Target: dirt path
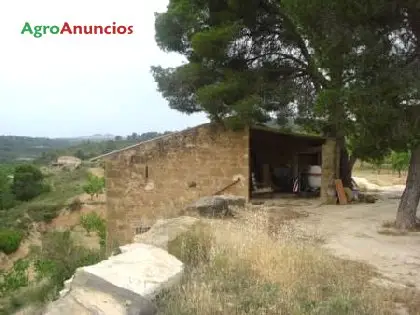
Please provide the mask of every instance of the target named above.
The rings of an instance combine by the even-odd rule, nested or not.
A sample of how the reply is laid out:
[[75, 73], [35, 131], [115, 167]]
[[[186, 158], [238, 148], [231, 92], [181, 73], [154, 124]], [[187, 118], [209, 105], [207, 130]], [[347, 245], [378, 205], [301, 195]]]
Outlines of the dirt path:
[[381, 200], [374, 204], [358, 204], [342, 206], [320, 206], [304, 207], [300, 209], [308, 212], [309, 216], [301, 218], [294, 223], [295, 227], [305, 233], [315, 233], [322, 236], [325, 242], [324, 246], [332, 251], [336, 255], [343, 258], [362, 261], [375, 266], [384, 277], [396, 284], [420, 288], [420, 233], [412, 233], [397, 236], [378, 233], [378, 231], [383, 230], [382, 224], [386, 221], [391, 221], [395, 219], [398, 200]]

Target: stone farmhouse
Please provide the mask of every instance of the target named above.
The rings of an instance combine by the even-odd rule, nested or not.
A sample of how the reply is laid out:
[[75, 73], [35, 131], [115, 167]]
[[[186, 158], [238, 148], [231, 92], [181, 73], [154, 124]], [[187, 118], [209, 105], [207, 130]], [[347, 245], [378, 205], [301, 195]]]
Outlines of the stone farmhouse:
[[[320, 197], [327, 198], [338, 167], [338, 158], [335, 140], [320, 137], [282, 133], [277, 130], [261, 126], [248, 127], [238, 131], [227, 130], [220, 126], [212, 124], [205, 124], [179, 132], [173, 133], [99, 156], [91, 160], [103, 159], [105, 163], [106, 191], [107, 197], [108, 249], [118, 244], [130, 243], [135, 235], [145, 227], [150, 226], [158, 219], [175, 216], [190, 203], [201, 197], [222, 194], [232, 194], [244, 197], [248, 200], [258, 197], [258, 186], [268, 187], [272, 198], [280, 198], [284, 195], [293, 194], [293, 179], [308, 165], [322, 165]], [[272, 174], [277, 173], [277, 177]]]

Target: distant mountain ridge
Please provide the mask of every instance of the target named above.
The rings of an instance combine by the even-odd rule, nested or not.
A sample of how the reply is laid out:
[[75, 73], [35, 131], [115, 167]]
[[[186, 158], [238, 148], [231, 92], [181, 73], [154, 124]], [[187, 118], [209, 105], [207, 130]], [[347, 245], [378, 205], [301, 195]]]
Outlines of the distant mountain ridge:
[[115, 139], [115, 135], [109, 134], [103, 134], [105, 135], [99, 134], [93, 134], [95, 135], [87, 136], [74, 137], [64, 138], [60, 138], [63, 139], [74, 140], [79, 141], [77, 140], [84, 141], [89, 140], [94, 141], [98, 140], [100, 141], [113, 140]]
[[6, 163], [22, 161], [28, 161], [35, 160], [41, 163], [48, 163], [55, 160], [60, 155], [74, 155], [86, 159], [146, 140], [160, 136], [167, 133], [168, 131], [163, 133], [155, 132], [148, 132], [140, 134], [134, 133], [123, 137], [110, 134], [96, 134], [89, 136], [72, 137], [64, 138], [31, 137], [25, 136], [0, 136], [0, 163]]

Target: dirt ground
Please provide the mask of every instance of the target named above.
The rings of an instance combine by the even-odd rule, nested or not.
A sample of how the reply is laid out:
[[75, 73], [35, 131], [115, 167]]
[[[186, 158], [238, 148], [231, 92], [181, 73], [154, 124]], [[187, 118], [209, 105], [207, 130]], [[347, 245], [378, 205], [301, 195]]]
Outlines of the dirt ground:
[[359, 168], [355, 168], [353, 172], [353, 176], [367, 179], [367, 180], [373, 184], [381, 186], [400, 185], [405, 185], [406, 181], [406, 177], [407, 177], [405, 172], [403, 172], [401, 177], [398, 176], [398, 174], [392, 172], [391, 170], [383, 169], [378, 172], [367, 169]]
[[[378, 281], [382, 284], [420, 288], [420, 232], [412, 232], [402, 235], [391, 235], [382, 232], [384, 222], [394, 221], [399, 200], [384, 198], [373, 204], [351, 204], [343, 206], [322, 206], [313, 202], [311, 206], [305, 205], [299, 205], [288, 207], [288, 211], [294, 211], [305, 214], [290, 223], [300, 233], [308, 235], [316, 235], [323, 243], [324, 247], [330, 249], [333, 254], [341, 258], [360, 261], [373, 265], [382, 276]], [[280, 217], [283, 209], [278, 207]]]

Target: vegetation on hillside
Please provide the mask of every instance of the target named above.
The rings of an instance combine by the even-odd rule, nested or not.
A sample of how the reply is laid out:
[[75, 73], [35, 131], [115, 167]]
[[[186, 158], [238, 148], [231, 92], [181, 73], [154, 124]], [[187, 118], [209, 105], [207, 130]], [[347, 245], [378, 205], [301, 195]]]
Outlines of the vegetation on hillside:
[[[94, 212], [81, 216], [80, 223], [88, 233], [96, 232], [100, 240], [100, 250], [87, 249], [74, 243], [71, 231], [60, 232], [52, 231], [42, 234], [42, 246], [32, 246], [29, 256], [15, 262], [12, 270], [0, 270], [0, 314], [9, 314], [24, 306], [42, 304], [57, 297], [58, 292], [62, 289], [64, 281], [71, 277], [77, 268], [86, 265], [94, 264], [105, 258], [106, 222]], [[49, 186], [51, 190], [42, 190], [40, 194], [28, 200], [24, 198], [11, 208], [0, 210], [0, 252], [10, 254], [18, 250], [21, 242], [28, 234], [32, 228], [32, 223], [42, 222], [47, 223], [54, 219], [66, 207], [71, 211], [77, 211], [81, 209], [81, 201], [77, 198], [69, 203], [70, 199], [83, 192], [86, 182], [92, 181], [92, 177], [83, 167], [72, 171], [64, 170], [56, 170], [51, 173], [44, 174], [34, 165], [19, 165], [14, 169], [9, 169], [8, 174], [14, 174], [19, 181], [24, 178], [31, 189], [20, 184], [15, 186], [26, 192], [38, 187], [41, 180]], [[103, 180], [95, 178], [102, 186]], [[14, 181], [7, 183], [12, 186]]]
[[105, 187], [105, 179], [104, 177], [100, 177], [90, 174], [88, 175], [88, 179], [87, 183], [83, 186], [84, 193], [85, 192], [91, 196], [92, 200], [94, 196], [98, 197], [98, 195], [104, 191]]
[[[17, 261], [12, 270], [0, 273], [0, 314], [11, 314], [21, 308], [29, 305], [36, 307], [41, 305], [53, 299], [57, 298], [59, 292], [63, 287], [64, 281], [70, 278], [78, 267], [94, 264], [104, 259], [104, 250], [97, 250], [87, 249], [74, 243], [70, 231], [61, 232], [56, 231], [49, 232], [43, 236], [42, 246], [33, 248], [30, 254], [27, 258]], [[30, 277], [29, 268], [33, 269]]]
[[28, 159], [34, 159], [41, 155], [43, 152], [48, 151], [54, 149], [66, 148], [72, 145], [72, 141], [69, 139], [57, 139], [41, 138], [31, 137], [9, 136], [0, 136], [0, 163], [4, 163], [14, 161], [21, 159], [25, 160]]
[[[43, 174], [35, 165], [18, 165], [15, 170], [10, 170], [5, 174], [16, 174], [13, 179], [8, 178], [7, 186], [5, 191], [10, 191], [7, 195], [7, 206], [0, 209], [0, 234], [3, 232], [15, 239], [12, 230], [24, 236], [28, 234], [30, 225], [35, 222], [49, 222], [55, 218], [66, 205], [70, 199], [79, 194], [83, 193], [83, 187], [87, 178], [87, 173], [86, 169], [82, 168], [72, 171], [58, 171], [51, 173]], [[0, 241], [10, 242], [11, 241], [3, 236]], [[0, 177], [0, 183], [4, 181], [4, 177]], [[0, 198], [0, 204], [6, 204]], [[0, 197], [4, 197], [3, 192]], [[21, 196], [21, 200], [17, 199]]]
[[155, 132], [148, 132], [141, 134], [133, 133], [125, 137], [120, 136], [116, 136], [112, 139], [95, 139], [87, 140], [83, 138], [54, 139], [44, 138], [38, 138], [11, 136], [0, 136], [0, 164], [5, 163], [14, 163], [23, 161], [32, 160], [39, 164], [49, 163], [55, 160], [58, 156], [67, 155], [75, 156], [84, 160], [92, 158], [99, 155], [123, 148], [127, 146], [131, 145], [170, 133], [168, 131], [163, 133]]

